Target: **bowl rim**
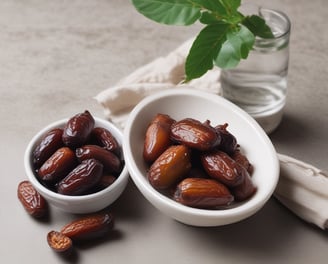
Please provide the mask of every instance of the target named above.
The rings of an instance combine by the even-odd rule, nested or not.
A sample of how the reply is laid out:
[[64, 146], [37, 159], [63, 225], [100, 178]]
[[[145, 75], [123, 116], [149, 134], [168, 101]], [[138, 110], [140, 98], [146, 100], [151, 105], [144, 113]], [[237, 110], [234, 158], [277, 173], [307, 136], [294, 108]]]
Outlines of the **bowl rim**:
[[[186, 87], [173, 89], [164, 90], [148, 96], [143, 99], [134, 107], [129, 116], [124, 129], [123, 150], [128, 170], [133, 181], [141, 192], [151, 204], [158, 208], [158, 204], [151, 199], [154, 198], [162, 203], [160, 207], [172, 208], [175, 212], [179, 211], [189, 215], [200, 216], [212, 219], [225, 216], [234, 217], [239, 217], [242, 213], [246, 217], [254, 213], [262, 207], [269, 199], [272, 195], [279, 179], [279, 163], [276, 151], [271, 141], [268, 136], [256, 121], [248, 114], [243, 110], [223, 97], [207, 92]], [[271, 188], [268, 188], [267, 192], [263, 194], [257, 199], [252, 199], [239, 203], [234, 206], [217, 210], [212, 210], [195, 208], [183, 205], [160, 193], [151, 186], [147, 180], [147, 177], [140, 172], [137, 165], [132, 156], [132, 152], [130, 148], [131, 144], [130, 134], [132, 126], [136, 117], [142, 110], [146, 106], [167, 97], [178, 96], [184, 95], [196, 97], [211, 101], [215, 103], [223, 104], [230, 108], [239, 115], [241, 115], [256, 132], [260, 134], [262, 141], [263, 139], [268, 150], [271, 154], [273, 168], [276, 170], [271, 173], [274, 176], [270, 178]]]
[[[80, 202], [89, 200], [95, 198], [100, 197], [104, 194], [108, 193], [123, 183], [129, 175], [127, 169], [126, 163], [125, 162], [121, 172], [117, 178], [114, 183], [104, 189], [94, 193], [83, 195], [72, 196], [60, 194], [53, 191], [47, 188], [43, 185], [39, 181], [34, 173], [32, 163], [32, 152], [36, 145], [41, 139], [43, 135], [52, 129], [62, 127], [70, 118], [64, 118], [53, 122], [47, 125], [37, 132], [32, 138], [29, 142], [25, 150], [24, 157], [24, 163], [25, 171], [29, 180], [35, 188], [36, 188], [43, 194], [49, 198], [50, 197], [59, 201], [74, 202]], [[110, 132], [115, 131], [113, 132], [121, 138], [115, 136], [122, 148], [123, 138], [123, 133], [118, 127], [108, 120], [102, 119], [96, 116], [93, 116], [94, 120], [96, 121], [95, 124], [100, 124], [96, 126], [104, 127], [108, 129], [108, 125], [110, 128]]]

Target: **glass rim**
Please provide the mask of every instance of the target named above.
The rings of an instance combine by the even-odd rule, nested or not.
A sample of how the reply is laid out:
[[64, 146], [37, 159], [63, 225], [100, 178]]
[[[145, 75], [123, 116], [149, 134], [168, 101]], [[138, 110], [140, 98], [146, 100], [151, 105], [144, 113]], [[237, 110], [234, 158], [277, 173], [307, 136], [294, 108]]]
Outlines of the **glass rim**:
[[281, 33], [277, 35], [272, 38], [260, 38], [258, 39], [265, 40], [276, 40], [284, 37], [290, 34], [291, 28], [291, 22], [289, 18], [286, 13], [282, 12], [282, 11], [265, 7], [259, 6], [258, 9], [258, 14], [265, 20], [266, 20], [264, 16], [263, 15], [263, 11], [267, 11], [268, 12], [273, 13], [278, 16], [279, 16], [281, 21], [284, 20], [286, 27], [286, 29]]

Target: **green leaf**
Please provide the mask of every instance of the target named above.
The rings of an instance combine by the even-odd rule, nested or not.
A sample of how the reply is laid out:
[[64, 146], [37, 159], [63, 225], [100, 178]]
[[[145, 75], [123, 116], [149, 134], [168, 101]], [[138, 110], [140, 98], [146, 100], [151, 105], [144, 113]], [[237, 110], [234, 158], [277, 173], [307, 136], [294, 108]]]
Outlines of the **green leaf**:
[[236, 67], [239, 63], [241, 59], [246, 59], [249, 53], [253, 46], [255, 39], [254, 35], [245, 26], [241, 26], [238, 30], [232, 30], [227, 32], [227, 36], [226, 40], [223, 44], [217, 57], [214, 64], [221, 68], [227, 69]]
[[216, 0], [189, 0], [192, 2], [203, 10], [205, 10], [222, 15], [227, 15], [226, 9], [225, 7], [220, 1]]
[[[237, 34], [235, 35], [236, 39], [239, 39], [240, 43], [240, 54], [242, 59], [246, 59], [247, 58], [250, 51], [253, 47], [255, 41], [255, 37], [251, 31], [247, 28], [243, 26], [241, 26], [239, 32], [235, 33]], [[238, 44], [238, 41], [237, 42]]]
[[221, 22], [216, 24], [206, 26], [203, 30], [200, 31], [193, 44], [186, 59], [185, 67], [186, 77], [186, 83], [192, 79], [199, 78], [209, 70], [213, 68], [214, 60], [217, 56], [218, 53], [221, 48], [222, 44], [226, 39], [226, 35], [229, 29], [229, 24]]
[[259, 16], [255, 15], [251, 15], [253, 16], [247, 16], [243, 19], [242, 24], [246, 26], [255, 36], [258, 36], [264, 38], [273, 38], [274, 36], [270, 28], [266, 23], [264, 19]]
[[199, 20], [201, 23], [206, 24], [213, 24], [218, 22], [219, 21], [217, 16], [212, 13], [205, 11], [207, 12], [203, 12]]
[[192, 1], [184, 0], [132, 0], [133, 4], [138, 11], [145, 16], [150, 19], [157, 22], [170, 25], [189, 25], [194, 23], [200, 18], [201, 14], [200, 8], [194, 5]]
[[235, 24], [240, 22], [242, 18], [242, 16], [236, 11], [235, 11], [231, 14], [229, 14], [226, 7], [218, 0], [215, 1], [211, 0], [191, 0], [196, 3], [198, 3], [198, 1], [200, 6], [201, 6], [202, 14], [200, 18], [200, 22], [204, 24], [213, 24], [218, 22], [219, 21], [223, 21], [231, 24]]
[[[219, 22], [217, 21], [222, 21], [233, 25], [236, 24], [240, 23], [242, 21], [243, 17], [239, 12], [236, 12], [232, 14], [228, 14], [225, 9], [218, 11], [211, 11], [205, 10], [207, 11], [202, 11], [202, 14], [199, 20], [200, 20], [201, 23], [206, 24], [213, 24]], [[217, 3], [219, 2], [214, 2]]]
[[241, 0], [216, 0], [218, 1], [224, 6], [228, 14], [234, 14], [236, 13], [238, 8], [239, 8], [241, 4]]

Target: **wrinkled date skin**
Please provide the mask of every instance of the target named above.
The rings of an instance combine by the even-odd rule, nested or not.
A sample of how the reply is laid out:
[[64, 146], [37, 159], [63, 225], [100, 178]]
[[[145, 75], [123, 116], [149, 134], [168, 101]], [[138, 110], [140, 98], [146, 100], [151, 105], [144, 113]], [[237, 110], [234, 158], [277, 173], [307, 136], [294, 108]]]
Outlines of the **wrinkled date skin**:
[[243, 201], [253, 196], [257, 189], [253, 183], [253, 182], [250, 176], [247, 173], [244, 178], [241, 184], [238, 185], [232, 188], [231, 187], [231, 192], [232, 192], [234, 196], [236, 201]]
[[95, 145], [86, 145], [76, 149], [76, 155], [80, 162], [81, 161], [88, 159], [94, 159], [98, 160], [104, 165], [104, 169], [109, 172], [118, 173], [121, 171], [122, 163], [121, 165], [121, 160], [113, 153], [99, 146]]
[[59, 149], [47, 160], [45, 162], [40, 168], [38, 171], [38, 175], [39, 177], [42, 181], [50, 183], [57, 182], [62, 179], [76, 166], [77, 162], [77, 160], [74, 151], [67, 147], [63, 147]]
[[95, 140], [96, 144], [102, 147], [107, 150], [112, 152], [119, 156], [121, 151], [120, 150], [120, 146], [117, 141], [115, 137], [113, 136], [111, 132], [104, 128], [100, 127], [95, 127], [92, 131], [92, 138]]
[[177, 142], [185, 145], [192, 148], [202, 151], [206, 151], [212, 149], [220, 144], [221, 139], [219, 134], [216, 132], [215, 128], [211, 127], [208, 123], [201, 123], [200, 121], [190, 118], [186, 118], [172, 124], [171, 129], [171, 139]]
[[108, 213], [99, 213], [101, 214], [96, 214], [88, 216], [75, 220], [68, 224], [63, 227], [60, 232], [64, 235], [70, 238], [74, 241], [83, 241], [98, 238], [103, 236], [113, 229], [114, 223], [114, 218], [112, 214]]
[[26, 180], [19, 183], [17, 191], [17, 195], [19, 200], [22, 204], [26, 211], [32, 216], [36, 218], [40, 218], [45, 217], [48, 213], [48, 205], [46, 201], [35, 189], [29, 181]]
[[55, 251], [59, 253], [64, 253], [66, 254], [71, 252], [73, 247], [73, 244], [71, 239], [67, 236], [57, 231], [50, 231], [47, 235], [47, 241], [49, 246]]
[[86, 142], [90, 135], [94, 127], [95, 123], [95, 121], [90, 112], [86, 110], [85, 112], [81, 113], [78, 114], [69, 119], [64, 128], [63, 132], [62, 139], [65, 145], [74, 148], [78, 147], [82, 145]]
[[245, 155], [241, 153], [241, 152], [238, 148], [232, 155], [231, 157], [238, 163], [241, 165], [246, 168], [246, 169], [250, 175], [253, 173], [253, 166]]
[[58, 193], [66, 195], [81, 195], [89, 189], [97, 185], [101, 178], [103, 171], [103, 165], [98, 161], [94, 159], [86, 159], [74, 169], [63, 179], [58, 183], [57, 190]]
[[144, 142], [143, 155], [144, 160], [148, 163], [154, 162], [172, 143], [170, 137], [171, 125], [176, 121], [169, 116], [162, 114], [157, 114], [151, 122], [147, 129]]
[[189, 148], [183, 145], [174, 145], [166, 149], [151, 166], [148, 172], [148, 178], [152, 186], [156, 189], [165, 189], [169, 188], [175, 184], [188, 173], [191, 168], [190, 156], [190, 152]]
[[33, 155], [33, 163], [35, 168], [39, 168], [56, 150], [64, 146], [62, 139], [63, 129], [57, 128], [55, 128], [46, 133], [43, 137], [40, 142], [35, 148], [32, 155]]
[[236, 150], [238, 146], [236, 138], [227, 130], [228, 125], [226, 122], [225, 124], [216, 126], [215, 128], [217, 132], [220, 136], [221, 137], [221, 141], [218, 147], [218, 149], [223, 150], [221, 151], [225, 152], [230, 155], [234, 153]]
[[238, 163], [232, 159], [229, 155], [224, 152], [220, 151], [214, 151], [209, 153], [205, 153], [201, 155], [201, 161], [205, 170], [209, 176], [223, 183], [229, 187], [233, 187], [238, 185], [242, 183], [244, 179], [248, 174], [247, 170]]
[[233, 202], [234, 198], [226, 186], [213, 179], [195, 178], [187, 178], [179, 183], [174, 194], [174, 200], [180, 203], [191, 207], [207, 209], [213, 209], [224, 206], [228, 206]]

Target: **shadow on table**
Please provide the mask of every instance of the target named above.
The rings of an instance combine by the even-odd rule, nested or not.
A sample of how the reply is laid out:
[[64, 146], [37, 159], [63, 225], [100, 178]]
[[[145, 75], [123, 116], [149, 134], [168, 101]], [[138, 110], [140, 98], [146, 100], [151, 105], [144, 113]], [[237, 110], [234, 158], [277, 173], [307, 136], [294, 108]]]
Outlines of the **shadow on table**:
[[[120, 226], [122, 233], [117, 239], [129, 239], [130, 233], [148, 226], [162, 228], [165, 233], [161, 239], [169, 237], [184, 243], [188, 243], [188, 246], [184, 245], [184, 249], [189, 248], [191, 252], [199, 250], [206, 252], [205, 254], [214, 254], [221, 257], [223, 254], [239, 258], [242, 256], [250, 260], [265, 261], [269, 258], [273, 261], [281, 255], [288, 255], [288, 251], [294, 248], [295, 241], [299, 239], [300, 232], [313, 232], [317, 235], [322, 236], [324, 240], [328, 240], [328, 232], [322, 230], [303, 221], [286, 208], [275, 198], [271, 198], [265, 206], [258, 212], [254, 215], [243, 221], [225, 226], [215, 227], [195, 227], [186, 225], [165, 217], [160, 213], [152, 211], [156, 209], [146, 200], [131, 180], [123, 194], [113, 206], [112, 209], [117, 215], [117, 223], [125, 222], [125, 226]], [[171, 250], [175, 250], [177, 245], [173, 242]], [[122, 227], [134, 226], [127, 231]]]
[[124, 222], [133, 222], [134, 225], [138, 225], [140, 222], [143, 226], [147, 222], [151, 222], [151, 215], [153, 214], [153, 210], [156, 210], [146, 199], [137, 188], [131, 179], [130, 179], [128, 183], [126, 188], [122, 194], [109, 209], [114, 213], [115, 217], [117, 223]]
[[328, 240], [328, 233], [311, 224], [306, 223], [292, 213], [278, 202], [275, 198], [271, 198], [267, 204], [258, 212], [249, 218], [240, 222], [220, 227], [204, 228], [191, 227], [186, 226], [188, 232], [193, 231], [193, 236], [201, 241], [202, 247], [213, 247], [214, 244], [220, 252], [224, 252], [224, 254], [233, 256], [238, 254], [238, 257], [243, 256], [248, 259], [255, 259], [264, 261], [270, 259], [272, 261], [282, 255], [288, 255], [287, 251], [291, 250], [299, 237], [299, 232], [314, 232], [323, 237], [324, 240]]
[[308, 135], [308, 127], [304, 120], [303, 121], [302, 117], [296, 116], [286, 113], [283, 118], [278, 128], [269, 135], [270, 138], [273, 142], [278, 144], [287, 147], [291, 145], [295, 145], [301, 143], [304, 139], [304, 135]]

